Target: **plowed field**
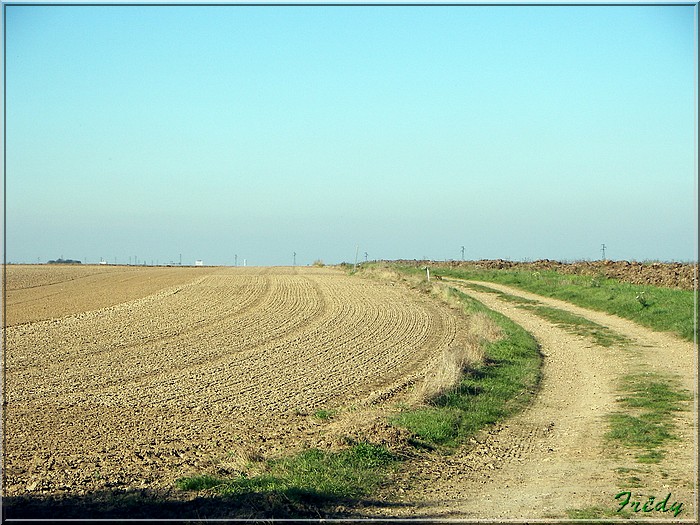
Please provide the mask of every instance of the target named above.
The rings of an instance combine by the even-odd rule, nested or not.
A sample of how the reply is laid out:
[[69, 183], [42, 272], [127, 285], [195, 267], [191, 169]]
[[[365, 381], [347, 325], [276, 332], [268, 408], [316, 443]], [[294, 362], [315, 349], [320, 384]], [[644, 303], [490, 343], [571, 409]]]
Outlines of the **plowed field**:
[[4, 401], [5, 496], [77, 494], [128, 487], [168, 487], [180, 476], [201, 472], [232, 459], [231, 452], [242, 449], [265, 457], [288, 453], [306, 443], [317, 443], [325, 423], [313, 414], [319, 410], [369, 406], [398, 394], [432, 367], [444, 349], [460, 342], [466, 333], [465, 320], [414, 291], [397, 286], [347, 277], [341, 271], [328, 268], [52, 268], [9, 266], [8, 273]]

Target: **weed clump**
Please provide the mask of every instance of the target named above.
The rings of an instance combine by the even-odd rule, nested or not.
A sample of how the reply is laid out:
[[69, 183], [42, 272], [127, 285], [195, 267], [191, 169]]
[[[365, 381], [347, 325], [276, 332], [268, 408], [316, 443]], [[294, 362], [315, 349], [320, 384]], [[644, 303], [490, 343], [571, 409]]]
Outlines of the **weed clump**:
[[644, 463], [657, 463], [666, 455], [662, 448], [668, 441], [678, 439], [674, 433], [673, 412], [685, 410], [683, 403], [692, 399], [689, 393], [677, 387], [669, 378], [656, 374], [639, 374], [626, 376], [623, 380], [622, 389], [628, 394], [619, 400], [625, 411], [611, 414], [608, 419], [610, 428], [606, 436], [609, 440], [617, 441], [624, 446], [639, 451], [638, 461]]

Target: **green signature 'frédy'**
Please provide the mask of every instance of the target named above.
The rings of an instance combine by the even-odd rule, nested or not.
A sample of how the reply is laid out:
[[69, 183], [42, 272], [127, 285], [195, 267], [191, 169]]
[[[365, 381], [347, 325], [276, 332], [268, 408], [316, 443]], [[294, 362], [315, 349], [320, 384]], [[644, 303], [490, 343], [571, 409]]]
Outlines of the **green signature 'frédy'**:
[[648, 501], [647, 500], [640, 509], [641, 501], [631, 501], [632, 495], [632, 491], [624, 491], [617, 494], [614, 498], [621, 501], [620, 506], [617, 512], [621, 511], [628, 505], [630, 505], [630, 509], [636, 512], [650, 512], [654, 511], [661, 512], [667, 512], [672, 511], [675, 518], [682, 510], [682, 503], [678, 502], [674, 502], [668, 509], [667, 504], [671, 496], [669, 492], [666, 498], [654, 504], [655, 496], [649, 496]]

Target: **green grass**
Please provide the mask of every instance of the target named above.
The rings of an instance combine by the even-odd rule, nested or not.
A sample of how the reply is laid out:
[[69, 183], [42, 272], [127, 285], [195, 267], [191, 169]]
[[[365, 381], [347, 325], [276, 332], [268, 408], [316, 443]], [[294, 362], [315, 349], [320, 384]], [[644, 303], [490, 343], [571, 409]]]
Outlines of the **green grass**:
[[[642, 470], [635, 468], [619, 467], [615, 469], [617, 473], [620, 477], [621, 486], [628, 488], [636, 488], [643, 487], [643, 483], [641, 478], [637, 474], [643, 474]], [[668, 477], [664, 476], [662, 473], [662, 477]]]
[[585, 318], [561, 309], [545, 306], [538, 301], [524, 298], [505, 293], [482, 285], [468, 283], [465, 287], [483, 292], [496, 294], [502, 299], [517, 304], [520, 308], [525, 308], [563, 328], [578, 335], [589, 336], [599, 345], [606, 347], [617, 346], [625, 346], [630, 342], [628, 338], [616, 333], [608, 328]]
[[692, 400], [692, 396], [687, 391], [680, 389], [672, 378], [653, 373], [629, 375], [623, 378], [622, 390], [627, 394], [619, 400], [624, 412], [619, 411], [607, 417], [610, 429], [606, 435], [607, 439], [638, 452], [637, 460], [642, 463], [659, 463], [665, 456], [664, 445], [677, 438], [674, 432], [673, 412], [685, 410], [684, 402]]
[[[520, 270], [487, 270], [463, 268], [453, 269], [436, 266], [431, 268], [431, 273], [439, 276], [492, 282], [508, 285], [542, 295], [567, 301], [579, 306], [609, 313], [631, 320], [655, 330], [672, 332], [684, 339], [693, 341], [696, 333], [694, 307], [695, 295], [694, 291], [631, 284], [600, 276], [566, 275], [553, 271], [531, 272]], [[422, 271], [415, 267], [392, 265], [393, 268], [410, 273], [417, 274]]]
[[451, 293], [457, 296], [467, 312], [485, 312], [500, 326], [504, 337], [498, 341], [486, 344], [485, 351], [486, 361], [482, 364], [465, 372], [458, 385], [452, 390], [432, 400], [427, 408], [402, 411], [392, 420], [393, 424], [407, 428], [421, 439], [429, 444], [445, 446], [456, 446], [477, 431], [502, 419], [522, 408], [536, 390], [540, 377], [541, 354], [537, 343], [530, 334], [504, 316], [489, 310], [473, 299], [459, 291], [451, 289]]
[[499, 290], [478, 284], [472, 283], [466, 283], [465, 286], [474, 290], [497, 295], [504, 300], [519, 305], [537, 305], [542, 303], [539, 301], [525, 298], [505, 293]]
[[[466, 283], [465, 286], [476, 291], [495, 294], [501, 296], [505, 298], [506, 294], [500, 291], [493, 288], [487, 287], [480, 284], [472, 283]], [[509, 297], [514, 297], [513, 295]]]
[[322, 409], [315, 412], [315, 417], [321, 420], [326, 421], [330, 420], [331, 419], [337, 415], [337, 410], [330, 410]]
[[176, 481], [176, 486], [182, 490], [200, 490], [211, 489], [222, 495], [241, 495], [253, 493], [263, 493], [274, 494], [293, 501], [310, 500], [319, 501], [358, 498], [367, 495], [383, 481], [389, 468], [397, 462], [397, 458], [384, 447], [366, 443], [360, 443], [340, 452], [329, 452], [316, 449], [309, 449], [295, 456], [266, 462], [262, 473], [249, 477], [243, 474], [233, 478], [224, 478], [206, 475], [182, 478]]
[[659, 462], [663, 457], [663, 451], [656, 450], [674, 437], [671, 431], [671, 425], [651, 414], [644, 414], [637, 416], [621, 413], [609, 415], [609, 422], [611, 429], [606, 436], [610, 439], [619, 441], [624, 446], [632, 448], [646, 450], [636, 458], [641, 462]]
[[680, 402], [693, 400], [691, 394], [680, 389], [675, 381], [668, 377], [654, 373], [645, 373], [626, 376], [624, 380], [623, 389], [629, 394], [620, 401], [629, 407], [646, 409], [665, 416], [675, 411], [680, 411], [685, 409]]
[[539, 316], [546, 319], [563, 328], [579, 335], [591, 337], [598, 345], [606, 347], [619, 346], [626, 346], [630, 341], [628, 338], [617, 333], [604, 326], [577, 315], [561, 309], [544, 306], [524, 306], [528, 309], [531, 310]]

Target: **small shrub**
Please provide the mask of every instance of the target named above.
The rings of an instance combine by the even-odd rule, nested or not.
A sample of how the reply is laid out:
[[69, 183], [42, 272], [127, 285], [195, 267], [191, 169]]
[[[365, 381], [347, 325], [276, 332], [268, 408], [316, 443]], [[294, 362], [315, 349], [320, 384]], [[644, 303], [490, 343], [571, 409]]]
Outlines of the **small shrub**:
[[328, 410], [322, 409], [315, 412], [315, 415], [318, 419], [326, 421], [329, 420], [335, 416], [337, 412], [334, 410]]
[[178, 488], [182, 490], [196, 491], [209, 489], [221, 486], [225, 484], [226, 480], [217, 477], [206, 475], [197, 476], [186, 478], [179, 478], [175, 483]]
[[641, 305], [644, 308], [648, 307], [649, 305], [648, 299], [646, 298], [645, 293], [644, 291], [641, 291], [636, 294], [636, 299]]

